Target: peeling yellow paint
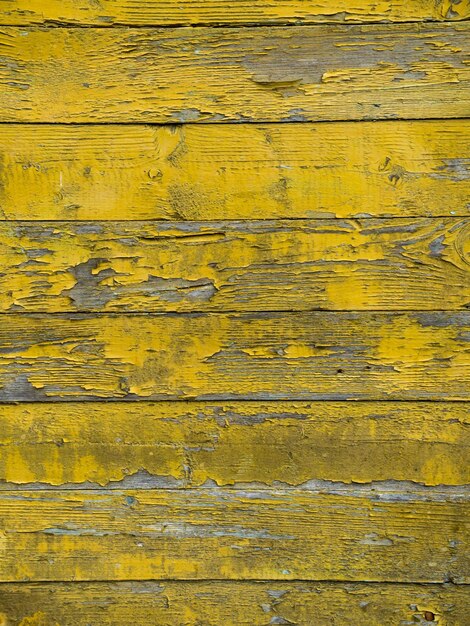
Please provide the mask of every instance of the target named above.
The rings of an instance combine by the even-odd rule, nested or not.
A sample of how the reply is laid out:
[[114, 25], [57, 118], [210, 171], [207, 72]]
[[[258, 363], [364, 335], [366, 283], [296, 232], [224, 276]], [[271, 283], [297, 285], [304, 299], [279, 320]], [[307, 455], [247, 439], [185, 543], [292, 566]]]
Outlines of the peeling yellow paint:
[[282, 483], [297, 485], [313, 480], [365, 483], [390, 479], [437, 485], [460, 485], [470, 482], [468, 450], [468, 419], [466, 403], [350, 403], [247, 402], [218, 404], [197, 402], [108, 404], [72, 402], [58, 405], [40, 404], [0, 405], [0, 430], [1, 434], [0, 480], [9, 483], [42, 483], [52, 485], [89, 482], [105, 486], [127, 478], [138, 482], [144, 478], [168, 485], [199, 486], [209, 481], [222, 485], [241, 483]]
[[331, 346], [313, 345], [298, 343], [288, 345], [285, 349], [281, 349], [281, 354], [288, 359], [299, 359], [322, 356], [328, 356], [335, 353]]
[[455, 330], [450, 326], [441, 330], [438, 342], [436, 340], [436, 330], [432, 327], [423, 327], [402, 319], [398, 321], [395, 319], [381, 329], [381, 338], [376, 349], [376, 360], [381, 363], [393, 365], [399, 367], [414, 367], [418, 364], [440, 359], [448, 360], [455, 357], [452, 347], [452, 341], [455, 336]]
[[[468, 400], [470, 377], [468, 342], [470, 318], [469, 312], [374, 313], [362, 312], [284, 312], [280, 313], [98, 316], [69, 314], [62, 316], [7, 314], [0, 338], [0, 398], [4, 400], [140, 398], [159, 399], [293, 399], [316, 400], [335, 399]], [[296, 353], [296, 345], [304, 357], [289, 359], [289, 352]]]
[[201, 0], [2, 0], [0, 36], [0, 167], [0, 626], [174, 625], [363, 624], [433, 623], [466, 626], [469, 602], [459, 586], [470, 582], [467, 556], [469, 504], [470, 295], [469, 146], [470, 67], [467, 60], [470, 0], [280, 0], [276, 2]]
[[120, 24], [139, 25], [211, 24], [292, 23], [310, 23], [339, 22], [353, 23], [383, 21], [400, 22], [451, 19], [458, 20], [470, 17], [470, 6], [468, 0], [441, 0], [437, 2], [433, 0], [367, 0], [360, 2], [356, 0], [281, 0], [274, 2], [251, 2], [247, 0], [232, 0], [228, 2], [213, 0], [194, 0], [190, 2], [154, 0], [137, 2], [130, 0], [103, 0], [98, 4], [77, 0], [2, 0], [2, 10], [5, 23], [23, 25], [52, 22], [105, 26]]
[[239, 626], [264, 626], [270, 619], [307, 625], [313, 614], [318, 623], [327, 623], [335, 620], [345, 624], [362, 624], [366, 618], [368, 626], [382, 626], [388, 623], [426, 623], [425, 613], [434, 615], [442, 626], [466, 626], [469, 607], [468, 592], [463, 586], [445, 585], [358, 583], [261, 582], [239, 581], [236, 585], [222, 581], [177, 581], [139, 582], [133, 581], [111, 584], [106, 582], [63, 584], [9, 584], [0, 586], [0, 607], [10, 615], [13, 623], [21, 623], [21, 619], [33, 613], [37, 607], [48, 616], [51, 624], [86, 626], [97, 623], [124, 626], [155, 624], [169, 626], [175, 624], [214, 626], [233, 623]]
[[[405, 582], [442, 582], [450, 576], [458, 583], [468, 582], [465, 549], [466, 530], [461, 522], [468, 514], [468, 503], [460, 489], [439, 488], [386, 491], [381, 495], [374, 490], [343, 486], [329, 493], [322, 490], [247, 490], [225, 489], [173, 490], [169, 489], [102, 492], [72, 490], [0, 492], [0, 513], [6, 533], [6, 548], [0, 561], [0, 575], [3, 582], [26, 578], [47, 581], [79, 581], [102, 578], [108, 581], [130, 580], [213, 579], [288, 580], [292, 579], [362, 581], [365, 576], [377, 580], [394, 582], [399, 575]], [[21, 529], [17, 528], [18, 516], [22, 521]]]
[[[191, 125], [157, 128], [134, 126], [3, 126], [0, 138], [0, 152], [3, 168], [0, 202], [5, 218], [29, 220], [81, 220], [182, 219], [199, 220], [377, 216], [468, 215], [467, 203], [470, 192], [470, 179], [466, 162], [470, 133], [468, 120], [447, 120], [444, 125], [441, 121], [400, 121], [373, 123], [297, 124]], [[148, 177], [151, 169], [157, 169], [161, 176]], [[73, 261], [78, 253], [68, 249], [69, 258]], [[92, 272], [107, 268], [104, 260]], [[220, 236], [209, 231], [205, 238]], [[49, 223], [47, 232], [53, 234], [54, 228]], [[59, 174], [64, 180], [60, 189]]]
[[30, 616], [25, 617], [19, 622], [18, 626], [60, 626], [59, 622], [53, 621], [51, 622], [49, 617], [43, 612], [39, 611]]
[[61, 222], [49, 233], [49, 223], [0, 223], [0, 251], [4, 260], [0, 286], [0, 311], [56, 312], [81, 311], [189, 312], [194, 311], [317, 309], [342, 310], [431, 309], [465, 309], [470, 301], [470, 220], [457, 218], [413, 219], [379, 220], [299, 220], [176, 224], [158, 223], [124, 223], [94, 222], [88, 224]]
[[[294, 121], [438, 118], [464, 117], [468, 114], [470, 70], [464, 55], [469, 27], [464, 21], [440, 24], [386, 24], [342, 27], [332, 26], [301, 26], [246, 29], [189, 28], [185, 29], [79, 28], [52, 29], [3, 27], [0, 33], [0, 50], [6, 62], [0, 76], [5, 88], [0, 103], [0, 119], [11, 122], [119, 122], [176, 123], [234, 121]], [[203, 188], [196, 196], [183, 183], [173, 190], [175, 196], [190, 205], [204, 200]], [[152, 164], [145, 179], [158, 185], [159, 175]], [[288, 183], [284, 181], [278, 191], [281, 198]], [[350, 46], [349, 54], [337, 43]], [[445, 45], [432, 46], [433, 39]]]

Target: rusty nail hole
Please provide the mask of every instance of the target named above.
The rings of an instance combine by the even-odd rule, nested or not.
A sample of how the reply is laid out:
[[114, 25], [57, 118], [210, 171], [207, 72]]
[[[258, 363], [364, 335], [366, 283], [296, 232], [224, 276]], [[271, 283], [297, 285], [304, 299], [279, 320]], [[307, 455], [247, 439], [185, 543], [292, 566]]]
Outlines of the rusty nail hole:
[[435, 619], [435, 615], [433, 612], [429, 611], [425, 611], [424, 614], [424, 619], [429, 622], [434, 621]]

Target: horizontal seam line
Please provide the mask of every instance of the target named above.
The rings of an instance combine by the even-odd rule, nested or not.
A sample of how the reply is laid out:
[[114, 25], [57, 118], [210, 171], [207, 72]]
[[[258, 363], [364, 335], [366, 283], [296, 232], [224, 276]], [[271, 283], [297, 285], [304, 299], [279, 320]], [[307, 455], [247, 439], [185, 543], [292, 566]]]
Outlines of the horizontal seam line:
[[122, 317], [129, 316], [163, 316], [174, 317], [174, 316], [209, 315], [217, 316], [228, 315], [286, 314], [290, 313], [295, 314], [319, 313], [342, 314], [354, 313], [361, 314], [396, 314], [405, 315], [408, 313], [415, 313], [430, 314], [438, 312], [443, 313], [470, 313], [468, 306], [467, 308], [441, 309], [438, 311], [431, 309], [424, 309], [418, 311], [414, 309], [358, 309], [353, 310], [345, 309], [304, 309], [272, 310], [268, 311], [243, 309], [239, 310], [207, 310], [173, 311], [134, 310], [112, 311], [97, 311], [84, 309], [80, 310], [47, 311], [0, 311], [0, 318], [6, 316], [42, 316], [46, 317], [51, 316], [55, 317], [73, 315], [79, 316], [84, 315], [91, 317], [104, 316], [118, 316]]
[[[327, 400], [303, 399], [297, 400], [290, 398], [284, 399], [237, 398], [229, 400], [230, 404], [246, 404], [250, 403], [279, 404], [289, 404], [295, 402], [301, 404], [321, 403], [326, 404], [375, 404], [380, 403], [385, 405], [390, 404], [396, 404], [437, 403], [442, 404], [451, 403], [456, 404], [469, 405], [470, 400], [453, 400], [449, 399], [435, 400], [431, 400], [419, 398], [415, 399], [381, 399], [377, 400], [371, 399], [343, 400]], [[169, 402], [192, 405], [202, 404], [207, 405], [217, 404], [219, 400], [203, 400], [183, 398], [165, 400], [167, 399], [154, 400], [143, 398], [133, 401], [137, 404], [161, 404]], [[42, 405], [63, 404], [81, 404], [83, 400], [71, 399], [66, 402], [46, 399], [44, 400], [26, 400], [22, 401], [14, 400], [0, 400], [0, 406], [12, 406], [22, 404], [38, 404]], [[109, 398], [105, 399], [101, 398], [97, 398], [96, 400], [86, 401], [90, 404], [118, 404], [123, 403], [123, 399]]]
[[[167, 225], [174, 224], [176, 229], [180, 226], [186, 224], [203, 224], [209, 227], [216, 225], [262, 223], [274, 222], [278, 224], [282, 222], [331, 222], [358, 221], [362, 222], [373, 221], [387, 221], [398, 220], [414, 222], [418, 220], [438, 220], [442, 219], [460, 221], [470, 219], [470, 210], [468, 214], [456, 215], [443, 214], [433, 215], [378, 216], [364, 217], [349, 216], [343, 217], [320, 217], [316, 218], [306, 217], [278, 217], [234, 219], [216, 219], [208, 221], [201, 219], [174, 220], [158, 218], [117, 220], [107, 219], [44, 219], [4, 219], [0, 218], [0, 229], [3, 224], [16, 224], [38, 226], [45, 223], [58, 226], [62, 224], [100, 224], [104, 225], [123, 224], [137, 224], [141, 223], [152, 224], [160, 223]], [[180, 238], [184, 241], [184, 235]]]
[[406, 122], [421, 121], [423, 122], [435, 120], [443, 122], [447, 120], [465, 120], [470, 119], [470, 115], [466, 116], [457, 115], [444, 117], [440, 116], [432, 117], [394, 117], [392, 118], [370, 117], [355, 119], [340, 118], [336, 119], [306, 119], [301, 121], [297, 120], [281, 120], [246, 119], [240, 120], [233, 119], [222, 122], [218, 121], [202, 120], [198, 122], [179, 122], [175, 120], [163, 122], [135, 121], [101, 121], [97, 122], [91, 121], [80, 122], [72, 121], [11, 121], [0, 120], [0, 126], [15, 125], [23, 125], [27, 126], [34, 125], [65, 126], [178, 126], [193, 125], [198, 126], [202, 125], [239, 126], [245, 124], [251, 125], [258, 124], [262, 125], [271, 124], [329, 124], [348, 123], [355, 124], [367, 122]]
[[205, 399], [179, 397], [181, 398], [148, 399], [143, 397], [130, 399], [125, 397], [117, 398], [102, 398], [98, 397], [84, 400], [76, 397], [63, 399], [59, 396], [55, 399], [33, 400], [0, 400], [0, 406], [17, 405], [47, 405], [79, 403], [88, 404], [143, 404], [184, 403], [193, 404], [242, 403], [286, 404], [295, 403], [322, 404], [334, 403], [349, 404], [372, 403], [376, 404], [380, 403], [385, 405], [402, 403], [407, 404], [413, 403], [460, 404], [470, 405], [470, 400], [448, 399], [425, 399], [421, 398], [411, 399], [390, 398], [386, 399], [381, 398], [377, 399], [372, 398], [332, 399], [287, 397], [274, 399], [270, 398], [231, 398], [222, 395], [209, 400]]
[[72, 126], [81, 126], [85, 127], [92, 126], [147, 126], [153, 128], [173, 126], [192, 126], [196, 127], [202, 124], [214, 126], [235, 126], [238, 128], [244, 124], [251, 125], [257, 124], [262, 125], [282, 125], [287, 124], [303, 126], [307, 125], [326, 124], [354, 124], [367, 122], [377, 124], [386, 123], [390, 124], [408, 122], [421, 122], [425, 123], [432, 122], [445, 122], [448, 120], [458, 120], [465, 121], [470, 120], [470, 114], [466, 116], [436, 117], [408, 117], [346, 119], [318, 120], [263, 121], [253, 120], [235, 120], [204, 122], [180, 122], [176, 120], [167, 122], [138, 121], [134, 122], [119, 121], [79, 122], [72, 121], [66, 122], [56, 121], [52, 122], [42, 121], [2, 121], [0, 118], [0, 126], [16, 125], [17, 126], [61, 126], [65, 127]]
[[126, 583], [161, 584], [167, 583], [178, 584], [222, 583], [229, 584], [262, 584], [266, 583], [278, 585], [286, 585], [299, 583], [306, 584], [321, 584], [344, 585], [364, 584], [377, 586], [382, 585], [429, 585], [438, 586], [445, 585], [457, 587], [469, 587], [470, 583], [462, 582], [456, 582], [452, 580], [433, 581], [423, 580], [419, 581], [383, 580], [379, 581], [348, 579], [344, 580], [338, 579], [311, 578], [313, 579], [297, 578], [288, 579], [284, 578], [273, 579], [247, 578], [241, 579], [219, 578], [181, 578], [177, 579], [161, 578], [142, 578], [108, 579], [93, 578], [79, 581], [59, 578], [54, 580], [43, 580], [39, 579], [26, 581], [22, 579], [15, 581], [0, 581], [0, 586], [7, 585], [20, 585], [26, 587], [36, 585], [49, 585], [64, 584], [77, 586], [82, 585], [90, 585], [95, 583], [120, 584]]
[[361, 20], [353, 19], [346, 21], [327, 19], [314, 21], [307, 19], [291, 17], [284, 21], [274, 18], [263, 21], [255, 20], [241, 23], [225, 21], [179, 21], [162, 23], [149, 21], [145, 23], [135, 23], [117, 20], [106, 24], [100, 23], [81, 23], [53, 18], [23, 23], [15, 23], [1, 22], [0, 27], [17, 28], [39, 28], [52, 30], [57, 29], [91, 29], [108, 30], [129, 28], [130, 29], [160, 29], [164, 30], [186, 28], [205, 28], [218, 30], [223, 29], [257, 29], [273, 27], [284, 28], [301, 28], [305, 27], [316, 28], [339, 27], [347, 29], [351, 27], [372, 26], [387, 26], [416, 25], [433, 26], [456, 25], [460, 24], [467, 25], [470, 18], [454, 19], [418, 18], [414, 20], [389, 20], [385, 19], [369, 20]]
[[[81, 486], [79, 482], [67, 486], [42, 483], [40, 487], [33, 483], [8, 483], [14, 487], [0, 488], [0, 500], [4, 494], [12, 495], [20, 493], [29, 492], [36, 494], [49, 494], [61, 492], [74, 493], [86, 492], [106, 494], [114, 494], [125, 491], [151, 491], [155, 493], [165, 494], [171, 492], [183, 494], [187, 492], [198, 492], [207, 494], [224, 492], [235, 493], [240, 491], [252, 493], [266, 493], [295, 492], [300, 494], [323, 495], [342, 495], [353, 498], [362, 498], [371, 494], [365, 490], [361, 491], [360, 486], [374, 486], [374, 481], [358, 484], [352, 484], [351, 490], [344, 489], [312, 488], [307, 488], [300, 485], [294, 485], [290, 487], [278, 487], [264, 486], [248, 487], [244, 484], [238, 486], [224, 485], [214, 489], [201, 486], [187, 485], [179, 487], [164, 487], [153, 484], [140, 486], [120, 484], [125, 478], [113, 484], [108, 483], [104, 486]], [[421, 490], [416, 493], [420, 495], [428, 494], [433, 491], [439, 494], [446, 494], [449, 487], [456, 491], [449, 491], [449, 496], [465, 498], [459, 502], [466, 504], [470, 502], [469, 483], [454, 485], [443, 484], [435, 485], [427, 485], [423, 483], [416, 483], [421, 485]], [[393, 494], [410, 493], [399, 488], [394, 491], [380, 490], [380, 485], [375, 488], [374, 494]], [[430, 503], [443, 501], [448, 502], [456, 502], [450, 498], [449, 500], [426, 500]], [[357, 492], [352, 493], [355, 487]], [[404, 480], [400, 482], [408, 482]]]
[[369, 310], [347, 309], [336, 310], [324, 309], [312, 309], [298, 310], [294, 309], [272, 310], [227, 310], [217, 311], [157, 311], [153, 312], [139, 311], [68, 311], [41, 312], [39, 311], [11, 311], [0, 313], [0, 315], [7, 316], [38, 316], [47, 317], [51, 315], [70, 315], [76, 317], [84, 315], [91, 317], [98, 317], [108, 316], [112, 317], [133, 316], [175, 317], [178, 316], [211, 316], [230, 315], [234, 314], [239, 315], [255, 315], [288, 314], [301, 315], [311, 313], [321, 313], [348, 314], [352, 313], [361, 315], [386, 314], [396, 314], [404, 316], [415, 313], [419, 314], [442, 313], [446, 314], [451, 313], [458, 314], [467, 313], [470, 315], [469, 309], [410, 309], [406, 310], [394, 309], [377, 309]]

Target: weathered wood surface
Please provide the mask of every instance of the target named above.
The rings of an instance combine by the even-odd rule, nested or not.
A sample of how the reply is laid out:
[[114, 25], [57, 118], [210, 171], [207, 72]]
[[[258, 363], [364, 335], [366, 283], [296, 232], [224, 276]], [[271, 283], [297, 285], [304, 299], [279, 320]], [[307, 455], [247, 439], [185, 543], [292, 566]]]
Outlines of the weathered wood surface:
[[13, 314], [3, 315], [0, 330], [0, 400], [140, 399], [288, 399], [343, 400], [347, 399], [466, 400], [470, 399], [470, 312], [380, 313], [303, 312], [293, 313], [127, 315], [93, 315], [78, 314], [56, 315]]
[[467, 116], [470, 109], [469, 68], [466, 57], [470, 28], [469, 23], [352, 26], [319, 26], [228, 29], [196, 28], [165, 29], [127, 28], [99, 29], [88, 28], [62, 29], [2, 27], [0, 34], [0, 81], [4, 88], [0, 103], [0, 122], [101, 122], [278, 121], [352, 120], [396, 118], [447, 118]]
[[46, 24], [67, 24], [109, 26], [121, 24], [128, 25], [144, 25], [257, 24], [261, 23], [274, 24], [304, 24], [336, 22], [354, 23], [383, 21], [392, 22], [440, 20], [461, 20], [470, 18], [470, 6], [468, 0], [383, 0], [379, 2], [372, 0], [282, 0], [270, 1], [236, 0], [136, 0], [101, 0], [97, 2], [82, 0], [2, 0], [0, 23], [15, 25]]
[[313, 480], [339, 481], [343, 483], [394, 480], [413, 481], [430, 485], [456, 485], [470, 483], [470, 406], [466, 403], [371, 403], [239, 402], [223, 404], [191, 402], [154, 403], [72, 403], [0, 405], [0, 481], [0, 489], [10, 489], [21, 483], [39, 486], [86, 483], [118, 488], [129, 484], [152, 487], [198, 486], [211, 481], [220, 485], [243, 483], [298, 485]]
[[418, 623], [467, 624], [470, 606], [459, 584], [469, 583], [469, 474], [470, 324], [470, 304], [470, 178], [468, 165], [470, 90], [468, 0], [301, 1], [155, 0], [2, 0], [0, 10], [0, 171], [0, 626], [254, 624], [377, 624]]
[[0, 584], [0, 608], [6, 624], [14, 626], [83, 626], [97, 625], [108, 626], [217, 626], [232, 624], [239, 626], [265, 626], [269, 624], [288, 624], [300, 626], [334, 624], [340, 626], [362, 625], [373, 626], [396, 626], [400, 624], [437, 624], [453, 626], [467, 626], [470, 609], [469, 588], [448, 584], [440, 585], [329, 583], [249, 582], [165, 582], [157, 582], [10, 584]]
[[193, 220], [410, 216], [469, 216], [470, 170], [468, 151], [470, 140], [470, 120], [394, 121], [357, 123], [339, 122], [328, 124], [273, 124], [146, 126], [4, 125], [0, 134], [0, 159], [3, 168], [0, 189], [0, 219], [23, 220], [146, 220], [150, 219]]
[[184, 223], [118, 222], [63, 223], [35, 222], [0, 222], [0, 253], [2, 260], [0, 279], [0, 312], [16, 311], [45, 312], [95, 311], [154, 312], [301, 310], [408, 310], [461, 309], [470, 307], [470, 219], [410, 219], [346, 221], [317, 220]]
[[173, 579], [210, 579], [285, 580], [296, 579], [357, 581], [448, 582], [464, 583], [470, 579], [467, 545], [470, 508], [468, 493], [460, 488], [383, 489], [345, 487], [329, 492], [326, 486], [323, 491], [291, 490], [240, 490], [232, 489], [96, 491], [24, 491], [0, 493], [1, 542], [0, 581], [67, 581]]

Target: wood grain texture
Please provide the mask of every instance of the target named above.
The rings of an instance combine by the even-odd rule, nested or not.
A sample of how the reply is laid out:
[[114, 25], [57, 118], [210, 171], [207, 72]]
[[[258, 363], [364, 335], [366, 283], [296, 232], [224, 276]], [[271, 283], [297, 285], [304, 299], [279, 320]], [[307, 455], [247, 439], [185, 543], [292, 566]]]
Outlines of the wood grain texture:
[[157, 312], [299, 310], [323, 309], [330, 310], [453, 310], [470, 307], [470, 219], [449, 219], [334, 221], [330, 220], [181, 223], [117, 222], [64, 223], [34, 222], [22, 223], [0, 222], [0, 254], [3, 262], [0, 280], [0, 311], [58, 312], [91, 311]]
[[98, 4], [81, 0], [2, 0], [0, 23], [15, 25], [46, 24], [50, 23], [86, 25], [111, 26], [119, 24], [136, 25], [251, 24], [265, 23], [272, 24], [342, 22], [350, 23], [359, 22], [394, 21], [460, 20], [470, 18], [470, 6], [468, 0], [382, 0], [378, 2], [373, 0], [283, 0], [256, 2], [248, 0], [128, 0], [101, 0]]
[[463, 23], [418, 25], [321, 26], [226, 29], [196, 28], [165, 29], [93, 28], [58, 29], [2, 27], [0, 34], [0, 83], [4, 86], [0, 102], [0, 122], [104, 122], [277, 121], [354, 120], [396, 118], [447, 118], [467, 116], [470, 109], [469, 68], [466, 58], [470, 24]]
[[0, 489], [12, 489], [14, 484], [76, 485], [84, 482], [118, 488], [131, 483], [157, 487], [198, 486], [211, 482], [220, 485], [241, 483], [298, 485], [313, 480], [323, 480], [360, 483], [389, 480], [414, 481], [430, 485], [446, 484], [455, 485], [470, 483], [470, 409], [467, 403], [426, 403], [248, 402], [221, 404], [193, 402], [153, 403], [70, 403], [54, 403], [10, 405], [0, 405], [0, 481]]
[[470, 120], [395, 121], [319, 124], [302, 123], [272, 124], [145, 126], [5, 125], [0, 135], [0, 162], [2, 166], [2, 183], [0, 187], [0, 219], [20, 220], [195, 220], [357, 217], [404, 217], [470, 215], [470, 171], [468, 148], [470, 141]]
[[98, 492], [94, 491], [24, 491], [0, 493], [1, 542], [0, 581], [60, 581], [192, 579], [255, 579], [285, 580], [294, 579], [361, 581], [444, 582], [451, 580], [461, 584], [469, 580], [469, 562], [466, 547], [470, 509], [467, 492], [458, 488], [428, 488], [406, 491], [360, 489], [349, 487], [333, 491], [273, 490], [135, 490]]
[[218, 0], [102, 0], [3, 0], [0, 13], [0, 48], [0, 171], [0, 626], [51, 626], [103, 624], [309, 624], [466, 623], [469, 607], [458, 586], [469, 582], [469, 485], [470, 311], [470, 287], [469, 122], [470, 100], [469, 25], [469, 0], [255, 2]]
[[254, 582], [157, 582], [46, 584], [36, 583], [0, 584], [0, 610], [10, 626], [88, 626], [92, 625], [113, 626], [216, 626], [232, 624], [239, 626], [265, 626], [269, 624], [289, 624], [298, 626], [367, 624], [367, 626], [396, 626], [400, 624], [428, 624], [434, 622], [442, 626], [466, 626], [470, 609], [469, 590], [466, 586], [393, 584]]
[[423, 312], [410, 314], [312, 312], [302, 313], [200, 314], [94, 316], [82, 314], [52, 315], [5, 314], [0, 329], [0, 400], [146, 399], [198, 399], [202, 400], [255, 399], [343, 400], [347, 399], [466, 400], [470, 399], [470, 313]]

